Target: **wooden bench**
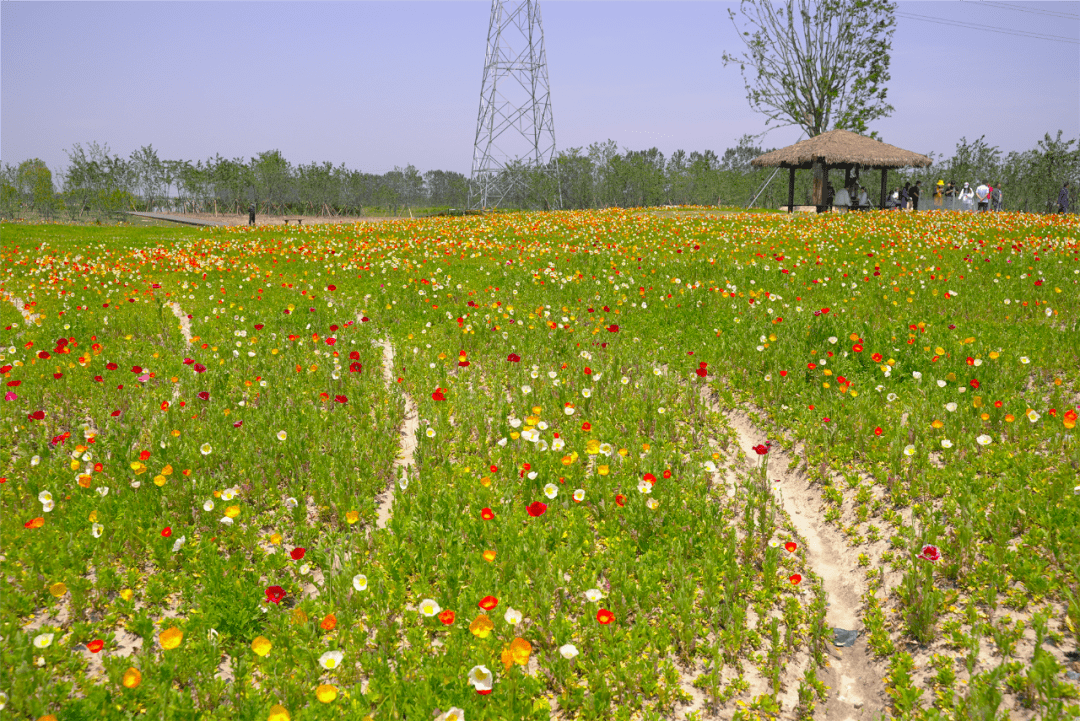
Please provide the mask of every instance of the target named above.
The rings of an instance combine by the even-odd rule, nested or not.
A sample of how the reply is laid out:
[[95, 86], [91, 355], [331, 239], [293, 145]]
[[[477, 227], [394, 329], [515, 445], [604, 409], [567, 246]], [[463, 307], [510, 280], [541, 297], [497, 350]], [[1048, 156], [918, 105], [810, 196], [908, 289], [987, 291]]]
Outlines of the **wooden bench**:
[[290, 221], [295, 221], [297, 225], [302, 225], [302, 218], [298, 217], [296, 218], [283, 218], [284, 224], [288, 225]]

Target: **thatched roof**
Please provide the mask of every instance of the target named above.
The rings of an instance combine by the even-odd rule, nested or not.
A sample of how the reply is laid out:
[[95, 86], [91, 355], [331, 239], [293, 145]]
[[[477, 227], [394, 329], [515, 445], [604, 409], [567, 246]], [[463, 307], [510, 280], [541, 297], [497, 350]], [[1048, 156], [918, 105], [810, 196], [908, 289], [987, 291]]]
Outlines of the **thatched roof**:
[[816, 159], [830, 166], [858, 165], [873, 168], [928, 167], [932, 162], [930, 157], [909, 151], [845, 130], [833, 130], [757, 157], [751, 161], [753, 166], [762, 167], [809, 168]]

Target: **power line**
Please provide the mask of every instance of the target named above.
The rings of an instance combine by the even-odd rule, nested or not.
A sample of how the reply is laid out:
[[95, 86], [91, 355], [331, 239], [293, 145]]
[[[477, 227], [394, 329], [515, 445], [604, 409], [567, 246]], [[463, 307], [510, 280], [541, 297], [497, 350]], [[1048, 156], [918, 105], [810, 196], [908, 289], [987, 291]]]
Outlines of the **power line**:
[[1080, 15], [1045, 10], [1027, 7], [1020, 7], [1012, 3], [992, 2], [982, 0], [980, 4], [1007, 9], [1051, 16], [1068, 19], [1080, 19]]
[[940, 24], [992, 32], [1033, 39], [1068, 43], [1080, 45], [1080, 40], [1025, 31], [1001, 28], [996, 27], [950, 20], [901, 12], [897, 12], [896, 16]]

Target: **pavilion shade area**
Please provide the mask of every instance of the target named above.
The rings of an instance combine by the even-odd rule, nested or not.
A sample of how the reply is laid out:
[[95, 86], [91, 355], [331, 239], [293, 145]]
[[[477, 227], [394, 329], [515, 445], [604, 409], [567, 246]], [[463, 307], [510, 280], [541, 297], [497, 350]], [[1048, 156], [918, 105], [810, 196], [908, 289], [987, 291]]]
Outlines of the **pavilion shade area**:
[[909, 151], [845, 130], [833, 130], [765, 154], [752, 160], [751, 165], [758, 167], [780, 167], [789, 169], [789, 213], [794, 209], [794, 174], [796, 170], [814, 170], [814, 202], [820, 212], [825, 208], [825, 187], [830, 169], [843, 169], [845, 173], [844, 187], [849, 186], [853, 174], [857, 178], [862, 169], [878, 169], [882, 171], [879, 207], [883, 209], [886, 197], [887, 170], [910, 167], [928, 167], [933, 161], [927, 156]]

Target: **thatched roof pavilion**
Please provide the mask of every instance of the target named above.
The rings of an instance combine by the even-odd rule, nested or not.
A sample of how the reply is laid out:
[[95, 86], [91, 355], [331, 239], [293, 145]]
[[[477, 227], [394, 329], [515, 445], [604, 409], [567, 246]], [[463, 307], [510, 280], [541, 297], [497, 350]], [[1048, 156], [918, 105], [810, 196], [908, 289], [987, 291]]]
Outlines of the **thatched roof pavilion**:
[[794, 209], [794, 174], [796, 169], [815, 169], [814, 196], [819, 213], [824, 207], [824, 187], [829, 169], [842, 167], [845, 171], [845, 187], [849, 186], [852, 170], [857, 174], [861, 168], [882, 169], [881, 196], [879, 207], [884, 208], [888, 168], [928, 167], [933, 161], [927, 156], [909, 151], [845, 130], [832, 130], [783, 148], [767, 153], [752, 160], [751, 165], [758, 167], [776, 167], [789, 168], [789, 213]]

